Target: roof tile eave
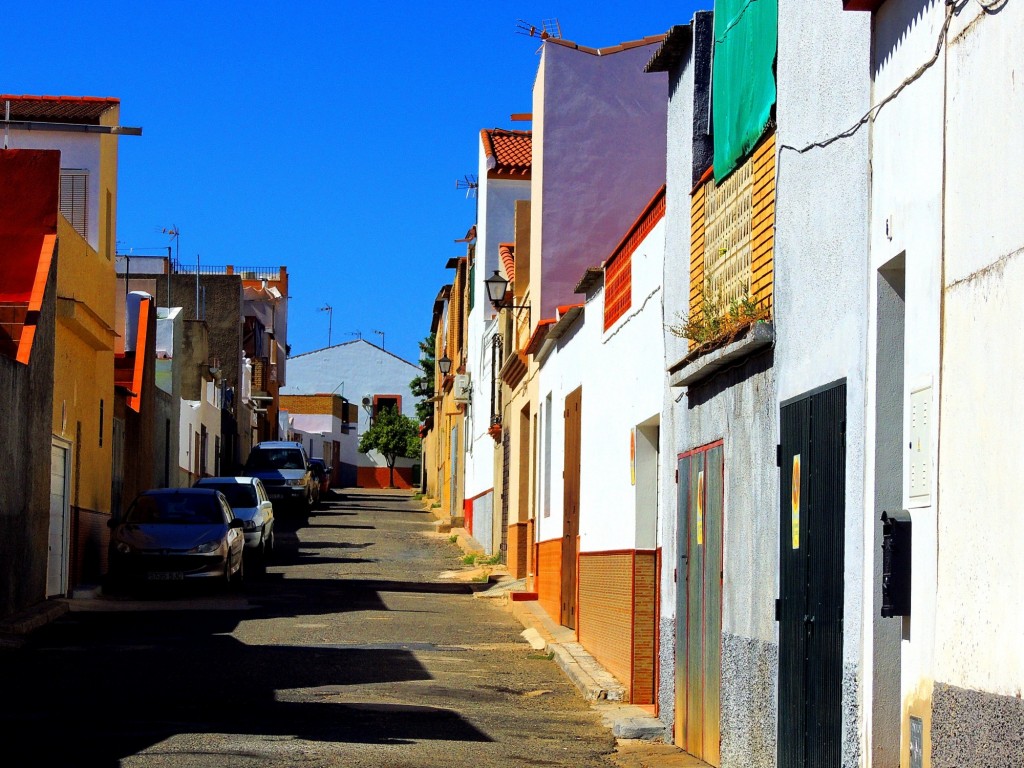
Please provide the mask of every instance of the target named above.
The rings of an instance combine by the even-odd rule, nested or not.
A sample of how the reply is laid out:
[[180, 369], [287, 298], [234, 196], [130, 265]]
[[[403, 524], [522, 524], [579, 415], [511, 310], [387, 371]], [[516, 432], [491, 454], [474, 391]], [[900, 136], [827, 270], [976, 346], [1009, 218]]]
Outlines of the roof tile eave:
[[556, 38], [548, 38], [543, 41], [546, 43], [551, 43], [597, 56], [608, 55], [626, 51], [635, 48], [660, 43], [667, 37], [666, 33], [644, 36], [645, 37], [636, 40], [624, 41], [614, 45], [598, 48], [581, 45], [572, 41]]

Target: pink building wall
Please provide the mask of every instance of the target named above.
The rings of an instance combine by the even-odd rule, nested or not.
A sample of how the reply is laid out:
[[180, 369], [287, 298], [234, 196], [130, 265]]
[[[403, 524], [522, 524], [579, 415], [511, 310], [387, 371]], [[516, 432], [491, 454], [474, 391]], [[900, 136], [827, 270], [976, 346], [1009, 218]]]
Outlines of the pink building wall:
[[554, 315], [557, 306], [579, 301], [573, 290], [587, 267], [599, 266], [610, 254], [645, 205], [665, 182], [666, 164], [667, 74], [644, 72], [644, 68], [663, 38], [658, 35], [648, 43], [629, 48], [601, 49], [601, 56], [560, 41], [546, 41], [535, 91], [534, 118], [534, 182], [540, 182], [540, 253], [534, 251], [533, 260], [540, 263], [541, 285], [533, 284], [534, 322]]

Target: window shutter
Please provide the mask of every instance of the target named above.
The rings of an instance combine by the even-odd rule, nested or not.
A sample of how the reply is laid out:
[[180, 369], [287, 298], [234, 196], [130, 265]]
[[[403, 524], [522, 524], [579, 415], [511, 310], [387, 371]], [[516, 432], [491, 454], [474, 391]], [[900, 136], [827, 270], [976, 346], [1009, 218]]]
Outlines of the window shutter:
[[62, 169], [60, 173], [60, 212], [83, 238], [87, 239], [88, 231], [88, 218], [87, 214], [88, 194], [88, 170], [66, 170]]

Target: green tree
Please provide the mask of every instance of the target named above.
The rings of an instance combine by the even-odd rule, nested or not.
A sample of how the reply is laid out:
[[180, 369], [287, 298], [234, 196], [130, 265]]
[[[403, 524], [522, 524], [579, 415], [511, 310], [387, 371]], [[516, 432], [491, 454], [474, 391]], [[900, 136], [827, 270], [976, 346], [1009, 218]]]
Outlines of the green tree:
[[415, 377], [409, 384], [413, 395], [421, 399], [416, 402], [415, 407], [417, 417], [422, 424], [433, 414], [433, 404], [430, 400], [434, 395], [435, 350], [436, 334], [432, 333], [419, 343], [420, 353], [420, 364], [423, 370], [422, 374]]
[[397, 408], [391, 407], [380, 410], [368, 430], [362, 434], [358, 447], [359, 452], [364, 453], [376, 450], [384, 457], [389, 469], [389, 486], [394, 488], [394, 465], [398, 457], [413, 458], [419, 457], [421, 452], [421, 441], [419, 435], [419, 425], [415, 420], [400, 413]]

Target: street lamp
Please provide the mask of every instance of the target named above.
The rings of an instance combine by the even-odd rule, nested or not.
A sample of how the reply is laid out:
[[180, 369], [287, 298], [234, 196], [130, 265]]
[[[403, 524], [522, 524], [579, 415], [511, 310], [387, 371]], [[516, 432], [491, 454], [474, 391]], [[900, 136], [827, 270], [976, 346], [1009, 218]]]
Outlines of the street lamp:
[[447, 376], [451, 369], [452, 364], [452, 360], [446, 354], [437, 361], [438, 367], [440, 372], [443, 376]]
[[493, 307], [498, 310], [507, 308], [512, 309], [529, 309], [528, 305], [517, 306], [512, 304], [510, 300], [506, 298], [508, 289], [509, 281], [502, 277], [498, 270], [494, 270], [492, 276], [484, 280], [484, 282], [488, 297]]

